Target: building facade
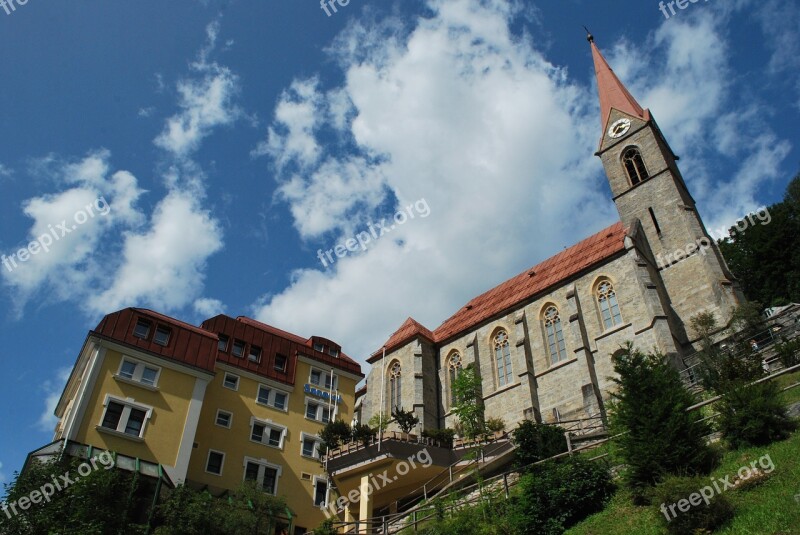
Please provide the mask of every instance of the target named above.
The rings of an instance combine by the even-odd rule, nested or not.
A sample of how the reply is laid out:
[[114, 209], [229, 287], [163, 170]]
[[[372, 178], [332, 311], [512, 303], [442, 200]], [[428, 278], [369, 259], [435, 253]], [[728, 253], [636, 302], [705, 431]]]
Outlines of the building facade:
[[196, 327], [148, 310], [132, 308], [107, 315], [88, 336], [56, 409], [59, 420], [54, 437], [57, 442], [82, 444], [160, 465], [171, 482], [209, 490], [214, 496], [239, 488], [244, 480], [255, 481], [266, 493], [286, 497], [295, 534], [312, 529], [326, 518], [320, 507], [327, 500], [328, 484], [321, 458], [319, 433], [327, 422], [337, 417], [349, 422], [353, 415], [356, 385], [364, 378], [359, 365], [342, 352], [339, 345], [322, 337], [303, 338], [245, 317], [216, 316]]
[[676, 158], [649, 110], [642, 108], [613, 72], [590, 36], [600, 101], [602, 133], [596, 155], [601, 158], [620, 221], [475, 298], [433, 331], [410, 318], [368, 360], [372, 365], [361, 411], [364, 421], [380, 411], [388, 414], [397, 406], [415, 411], [424, 430], [454, 426], [452, 384], [464, 366], [473, 365], [482, 380], [482, 396], [486, 418], [503, 418], [510, 428], [523, 419], [550, 422], [604, 415], [613, 381], [612, 355], [628, 342], [645, 351], [658, 351], [671, 358], [677, 367], [683, 366], [682, 357], [695, 351], [689, 320], [700, 311], [713, 312], [723, 327], [743, 297], [713, 239], [709, 236], [676, 163]]

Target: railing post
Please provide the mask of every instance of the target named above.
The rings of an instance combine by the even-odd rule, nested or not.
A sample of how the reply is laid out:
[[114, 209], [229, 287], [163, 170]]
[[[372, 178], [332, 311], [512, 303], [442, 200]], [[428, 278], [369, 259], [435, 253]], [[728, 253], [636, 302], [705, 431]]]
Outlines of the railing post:
[[570, 433], [569, 432], [565, 432], [566, 442], [567, 440], [568, 452], [571, 457], [573, 453], [572, 450], [572, 446], [571, 442]]
[[427, 501], [428, 496], [427, 495], [426, 483], [425, 485], [424, 483], [423, 487], [424, 499]]
[[452, 484], [453, 478], [452, 463], [449, 467], [449, 480]]
[[415, 509], [412, 513], [412, 517], [414, 529], [415, 532], [418, 531], [417, 520], [417, 512]]
[[508, 499], [509, 497], [509, 487], [507, 477], [507, 473], [503, 473], [503, 479], [505, 491], [505, 498]]

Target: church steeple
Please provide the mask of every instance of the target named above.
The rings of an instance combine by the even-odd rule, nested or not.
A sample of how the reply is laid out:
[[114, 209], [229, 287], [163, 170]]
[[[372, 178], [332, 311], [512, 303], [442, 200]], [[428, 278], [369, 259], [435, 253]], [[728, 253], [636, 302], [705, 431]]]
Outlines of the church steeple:
[[643, 256], [649, 260], [653, 278], [660, 278], [665, 288], [666, 309], [671, 309], [683, 325], [688, 325], [692, 316], [702, 310], [714, 312], [722, 323], [727, 323], [731, 310], [742, 297], [714, 241], [710, 238], [678, 167], [676, 157], [649, 111], [639, 104], [611, 69], [590, 35], [589, 39], [596, 72], [603, 130], [597, 154], [602, 160], [613, 198], [624, 226], [631, 229], [641, 228], [643, 233], [638, 235]]
[[604, 133], [606, 132], [609, 122], [612, 108], [631, 116], [645, 121], [649, 120], [649, 110], [643, 109], [629, 92], [610, 67], [595, 43], [593, 36], [589, 33], [588, 38], [591, 47], [595, 70], [601, 110], [601, 125]]

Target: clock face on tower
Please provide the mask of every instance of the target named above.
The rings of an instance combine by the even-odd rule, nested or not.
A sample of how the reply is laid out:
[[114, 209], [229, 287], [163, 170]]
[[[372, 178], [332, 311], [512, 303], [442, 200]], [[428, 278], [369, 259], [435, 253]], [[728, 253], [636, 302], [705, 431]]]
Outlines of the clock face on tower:
[[627, 133], [630, 128], [631, 124], [630, 120], [626, 118], [621, 118], [613, 123], [609, 128], [608, 133], [610, 137], [615, 139], [620, 137]]

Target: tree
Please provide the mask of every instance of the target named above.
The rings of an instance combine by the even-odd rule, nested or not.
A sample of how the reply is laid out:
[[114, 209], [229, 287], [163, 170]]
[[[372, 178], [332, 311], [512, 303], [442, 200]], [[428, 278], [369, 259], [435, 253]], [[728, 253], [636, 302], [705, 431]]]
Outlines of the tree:
[[627, 465], [626, 482], [633, 491], [636, 501], [646, 501], [647, 490], [668, 475], [690, 475], [707, 473], [714, 464], [714, 454], [703, 439], [709, 432], [708, 426], [699, 420], [699, 413], [686, 411], [696, 401], [684, 387], [677, 371], [662, 354], [643, 354], [629, 343], [623, 351], [613, 356], [614, 369], [618, 376], [614, 381], [619, 391], [612, 393], [612, 424], [616, 432], [625, 432], [617, 441], [621, 456]]
[[462, 370], [453, 382], [453, 389], [455, 401], [451, 411], [458, 419], [460, 425], [464, 435], [472, 440], [484, 431], [484, 409], [481, 397], [481, 378], [476, 372], [472, 362]]
[[399, 407], [396, 407], [392, 415], [395, 419], [402, 432], [407, 434], [411, 432], [419, 422], [419, 419], [413, 411], [406, 411]]
[[783, 201], [773, 205], [758, 213], [759, 218], [750, 216], [753, 223], [730, 228], [731, 236], [718, 241], [719, 247], [729, 267], [740, 283], [745, 294], [749, 299], [759, 301], [769, 306], [776, 306], [794, 302], [800, 302], [800, 173], [788, 185]]
[[248, 481], [235, 491], [222, 498], [215, 498], [206, 490], [198, 491], [186, 486], [180, 486], [170, 491], [164, 502], [159, 506], [158, 527], [155, 531], [155, 535], [226, 535], [232, 533], [244, 533], [256, 535], [271, 535], [286, 516], [286, 504], [284, 499], [267, 494], [257, 486], [255, 482]]
[[385, 413], [381, 412], [379, 413], [373, 414], [368, 423], [368, 424], [374, 433], [384, 432], [387, 428], [390, 419]]
[[323, 443], [321, 447], [331, 449], [337, 448], [343, 443], [348, 441], [352, 436], [352, 429], [347, 423], [340, 419], [329, 422], [320, 433], [319, 436]]
[[[28, 464], [24, 473], [17, 473], [13, 481], [5, 486], [6, 495], [5, 506], [15, 506], [0, 512], [0, 533], [7, 535], [33, 535], [52, 533], [74, 534], [143, 533], [146, 526], [138, 525], [134, 518], [139, 513], [147, 511], [153, 494], [143, 495], [139, 476], [114, 468], [93, 470], [87, 475], [78, 476], [81, 464], [88, 466], [85, 461], [64, 456], [60, 460], [56, 458], [47, 461], [33, 460]], [[75, 483], [56, 490], [45, 500], [42, 496], [42, 489], [54, 480], [63, 482], [60, 475], [65, 475]], [[37, 503], [32, 500], [34, 493], [38, 493]], [[24, 511], [19, 504], [27, 505]], [[15, 508], [17, 514], [12, 514]]]

